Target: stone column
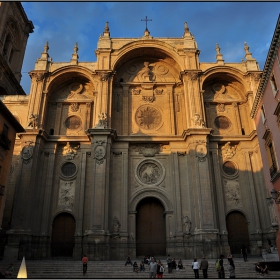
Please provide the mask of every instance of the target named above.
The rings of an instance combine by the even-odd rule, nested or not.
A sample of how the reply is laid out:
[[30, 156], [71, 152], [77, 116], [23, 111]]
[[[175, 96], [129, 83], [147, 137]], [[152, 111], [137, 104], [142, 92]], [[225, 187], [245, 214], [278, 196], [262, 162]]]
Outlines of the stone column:
[[256, 194], [254, 188], [254, 182], [252, 162], [251, 157], [253, 152], [249, 151], [251, 152], [245, 152], [244, 155], [246, 168], [248, 175], [248, 183], [249, 185], [247, 189], [248, 190], [247, 195], [251, 198], [245, 201], [250, 202], [250, 207], [247, 208], [250, 213], [251, 211], [251, 217], [253, 217], [253, 222], [250, 227], [251, 228], [251, 232], [249, 233], [256, 233], [257, 231], [261, 232], [260, 222], [258, 212], [257, 202], [256, 198]]
[[177, 236], [181, 236], [183, 235], [182, 226], [182, 218], [181, 199], [180, 183], [179, 179], [180, 175], [179, 174], [179, 170], [178, 157], [177, 153], [172, 153], [172, 161], [173, 173], [173, 177], [172, 181], [174, 182], [173, 189], [174, 200], [173, 201], [177, 203], [174, 205], [175, 215], [174, 225], [175, 223], [174, 231], [175, 229], [174, 235]]
[[186, 126], [191, 128], [192, 124], [192, 119], [196, 113], [199, 114], [200, 117], [204, 118], [204, 112], [202, 104], [201, 95], [199, 85], [199, 73], [196, 71], [190, 71], [185, 73], [183, 77], [184, 83], [184, 87], [185, 95], [184, 93], [186, 108], [186, 118], [187, 122]]
[[123, 99], [122, 97], [123, 103], [123, 120], [122, 129], [121, 133], [124, 135], [128, 135], [129, 131], [129, 117], [128, 113], [129, 109], [128, 102], [129, 104], [129, 85], [123, 85], [123, 95], [122, 93]]
[[117, 136], [115, 130], [109, 129], [88, 129], [88, 133], [91, 138], [91, 153], [93, 160], [93, 175], [94, 180], [92, 183], [93, 192], [92, 193], [93, 195], [91, 199], [91, 209], [92, 217], [90, 223], [90, 229], [94, 235], [104, 240], [105, 236], [109, 234], [108, 224], [108, 220], [109, 186], [109, 179], [110, 163], [111, 147], [113, 139]]

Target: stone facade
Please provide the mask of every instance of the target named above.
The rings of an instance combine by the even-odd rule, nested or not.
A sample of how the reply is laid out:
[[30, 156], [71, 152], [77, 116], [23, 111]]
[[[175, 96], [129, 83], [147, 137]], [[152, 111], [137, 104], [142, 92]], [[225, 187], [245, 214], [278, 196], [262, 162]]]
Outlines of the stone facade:
[[[185, 22], [182, 38], [153, 38], [147, 28], [142, 38], [111, 38], [107, 22], [104, 31], [99, 39], [96, 54], [97, 62], [79, 62], [77, 43], [70, 62], [60, 63], [53, 62], [49, 55], [48, 42], [30, 74], [32, 81], [30, 94], [26, 97], [6, 97], [3, 101], [15, 115], [20, 116], [21, 123], [26, 129], [16, 144], [14, 156], [14, 171], [9, 180], [10, 202], [6, 207], [6, 232], [8, 239], [4, 257], [9, 259], [21, 257], [40, 259], [64, 254], [78, 260], [84, 252], [88, 254], [91, 260], [124, 259], [129, 254], [133, 257], [141, 255], [141, 246], [147, 246], [147, 254], [164, 255], [169, 253], [179, 258], [190, 258], [203, 254], [208, 258], [215, 258], [221, 253], [240, 251], [238, 242], [246, 241], [252, 255], [260, 255], [261, 243], [266, 243], [267, 238], [275, 240], [275, 231], [271, 228], [270, 211], [266, 204], [261, 158], [254, 122], [249, 116], [261, 73], [245, 42], [245, 60], [240, 63], [225, 63], [218, 44], [216, 48], [216, 61], [212, 63], [200, 63], [198, 45]], [[144, 238], [153, 238], [144, 230], [154, 224], [163, 230], [152, 232], [160, 242], [157, 250]], [[73, 235], [71, 251], [54, 243], [62, 236], [69, 238]], [[244, 222], [240, 241], [234, 240], [237, 216]], [[67, 233], [62, 232], [63, 223], [67, 224]], [[147, 222], [141, 224], [142, 213]], [[153, 218], [155, 213], [162, 213], [157, 218]]]

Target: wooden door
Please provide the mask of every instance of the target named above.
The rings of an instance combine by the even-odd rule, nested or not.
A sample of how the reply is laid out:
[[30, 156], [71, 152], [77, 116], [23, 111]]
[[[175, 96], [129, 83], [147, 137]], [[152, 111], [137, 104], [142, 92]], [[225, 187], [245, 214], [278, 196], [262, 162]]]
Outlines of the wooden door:
[[52, 237], [51, 250], [52, 248], [52, 256], [66, 256], [71, 257], [73, 253], [73, 249], [75, 244], [75, 221], [72, 215], [71, 215], [67, 213], [64, 213], [57, 215], [53, 222]]
[[136, 226], [136, 252], [137, 256], [151, 255], [160, 256], [166, 255], [166, 229], [165, 222], [164, 207], [158, 199], [154, 198], [146, 198], [139, 202], [137, 207]]
[[248, 253], [249, 251], [250, 246], [248, 230], [246, 219], [242, 213], [237, 211], [236, 211], [229, 213], [226, 219], [226, 222], [228, 234], [228, 241], [231, 251], [232, 254], [240, 254], [242, 244], [246, 245]]

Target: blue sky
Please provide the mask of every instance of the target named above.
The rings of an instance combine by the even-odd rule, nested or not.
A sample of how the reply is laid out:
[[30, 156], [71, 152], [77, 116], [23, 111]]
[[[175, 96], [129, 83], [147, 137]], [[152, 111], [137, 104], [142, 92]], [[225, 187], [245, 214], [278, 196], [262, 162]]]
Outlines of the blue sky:
[[26, 93], [29, 94], [31, 81], [28, 72], [34, 69], [36, 59], [40, 57], [47, 40], [49, 44], [49, 54], [55, 62], [69, 62], [76, 42], [79, 48], [79, 61], [96, 61], [95, 51], [97, 47], [97, 40], [104, 30], [106, 21], [109, 21], [110, 34], [112, 38], [138, 38], [143, 36], [145, 28], [145, 22], [140, 20], [146, 17], [153, 20], [148, 22], [148, 28], [152, 37], [182, 37], [184, 30], [184, 22], [188, 23], [189, 28], [196, 40], [200, 51], [199, 62], [215, 62], [216, 53], [215, 48], [217, 42], [220, 46], [225, 62], [240, 62], [244, 55], [244, 42], [247, 42], [253, 57], [257, 59], [262, 71], [280, 10], [280, 2], [145, 2], [107, 2], [21, 2], [28, 17], [33, 23], [35, 27], [34, 32], [29, 35], [22, 71], [22, 77], [21, 84]]

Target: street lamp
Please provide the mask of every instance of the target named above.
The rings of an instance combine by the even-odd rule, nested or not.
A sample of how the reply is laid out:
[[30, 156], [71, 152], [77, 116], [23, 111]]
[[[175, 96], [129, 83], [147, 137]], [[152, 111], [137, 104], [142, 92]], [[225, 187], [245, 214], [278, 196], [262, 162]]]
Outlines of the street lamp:
[[274, 189], [272, 189], [271, 194], [272, 198], [275, 202], [276, 204], [280, 204], [280, 190], [278, 191], [277, 191]]

